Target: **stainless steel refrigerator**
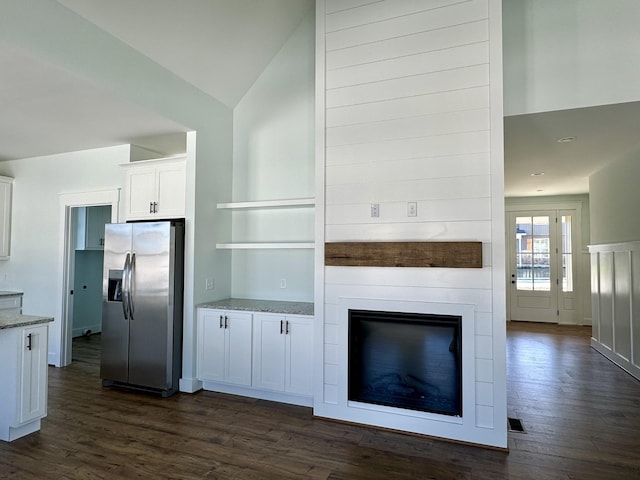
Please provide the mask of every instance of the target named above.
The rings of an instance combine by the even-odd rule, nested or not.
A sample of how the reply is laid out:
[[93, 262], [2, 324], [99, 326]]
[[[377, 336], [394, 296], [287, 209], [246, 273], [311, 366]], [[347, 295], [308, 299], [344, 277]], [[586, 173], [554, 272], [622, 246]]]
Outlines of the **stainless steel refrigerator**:
[[118, 386], [153, 392], [168, 396], [177, 391], [181, 368], [184, 252], [184, 221], [173, 221], [106, 224], [105, 229], [102, 326], [101, 343], [101, 363], [100, 374], [104, 386]]

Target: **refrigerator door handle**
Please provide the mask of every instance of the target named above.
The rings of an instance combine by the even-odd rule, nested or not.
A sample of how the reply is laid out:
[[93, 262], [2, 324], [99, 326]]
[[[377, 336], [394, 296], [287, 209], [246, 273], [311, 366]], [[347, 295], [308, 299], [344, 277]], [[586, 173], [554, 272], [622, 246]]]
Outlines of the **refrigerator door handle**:
[[135, 293], [135, 262], [136, 254], [132, 252], [128, 273], [128, 299], [129, 311], [130, 319], [134, 321], [134, 302], [133, 298]]
[[122, 278], [121, 282], [122, 287], [121, 296], [121, 300], [124, 318], [125, 320], [129, 320], [128, 297], [128, 286], [127, 288], [128, 271], [130, 259], [130, 255], [131, 254], [127, 253], [124, 264], [122, 272]]

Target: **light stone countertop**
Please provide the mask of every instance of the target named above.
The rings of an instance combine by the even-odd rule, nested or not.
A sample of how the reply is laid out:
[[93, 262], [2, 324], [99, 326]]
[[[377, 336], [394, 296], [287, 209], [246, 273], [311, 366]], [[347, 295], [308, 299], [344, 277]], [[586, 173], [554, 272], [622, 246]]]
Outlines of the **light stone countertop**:
[[307, 302], [274, 301], [268, 300], [238, 299], [232, 298], [222, 300], [200, 304], [196, 308], [208, 308], [224, 310], [250, 311], [257, 312], [286, 314], [287, 315], [308, 315], [310, 316], [314, 314], [314, 304]]
[[51, 317], [42, 316], [24, 315], [16, 313], [3, 313], [0, 309], [0, 330], [4, 329], [15, 328], [44, 323], [52, 322], [54, 319]]

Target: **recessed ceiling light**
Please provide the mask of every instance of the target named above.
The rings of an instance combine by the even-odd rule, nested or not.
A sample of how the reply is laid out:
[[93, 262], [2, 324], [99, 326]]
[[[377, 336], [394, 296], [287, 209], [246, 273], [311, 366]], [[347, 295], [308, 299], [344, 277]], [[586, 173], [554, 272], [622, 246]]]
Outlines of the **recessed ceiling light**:
[[544, 172], [534, 172], [529, 175], [535, 177], [539, 176], [543, 176], [544, 174]]
[[536, 192], [542, 192], [545, 190], [541, 189], [537, 189]]
[[573, 141], [577, 139], [576, 138], [575, 136], [566, 136], [568, 137], [564, 137], [557, 139], [558, 144], [559, 143], [568, 143]]

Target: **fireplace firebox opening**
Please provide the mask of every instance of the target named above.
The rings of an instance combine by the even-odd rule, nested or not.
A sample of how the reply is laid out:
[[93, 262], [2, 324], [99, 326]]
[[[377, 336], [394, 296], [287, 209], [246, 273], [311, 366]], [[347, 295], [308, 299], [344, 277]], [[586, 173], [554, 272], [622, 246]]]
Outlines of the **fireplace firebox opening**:
[[348, 371], [348, 399], [352, 401], [462, 417], [462, 316], [450, 315], [354, 310], [349, 310]]

